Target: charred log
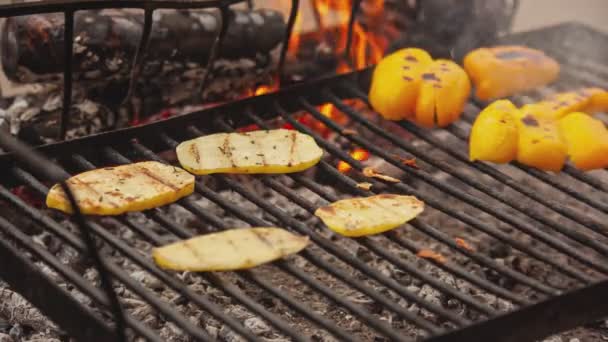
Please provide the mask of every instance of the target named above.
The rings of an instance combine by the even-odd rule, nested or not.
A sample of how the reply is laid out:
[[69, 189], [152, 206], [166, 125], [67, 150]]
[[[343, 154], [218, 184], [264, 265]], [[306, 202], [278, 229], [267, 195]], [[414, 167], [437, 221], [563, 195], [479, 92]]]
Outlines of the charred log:
[[[139, 43], [143, 28], [144, 16], [142, 11], [130, 10], [77, 11], [75, 18], [74, 70], [76, 78], [95, 78], [101, 75], [107, 75], [129, 70], [131, 61]], [[19, 66], [24, 67], [37, 74], [56, 73], [63, 71], [64, 61], [64, 19], [61, 13], [13, 17], [6, 21], [0, 46], [2, 53], [2, 63], [6, 74], [14, 76]], [[146, 60], [193, 62], [202, 64], [206, 62], [213, 43], [221, 27], [221, 18], [217, 12], [202, 10], [193, 11], [170, 10], [159, 10], [154, 13], [154, 18]], [[252, 58], [259, 54], [267, 54], [281, 42], [284, 36], [286, 25], [281, 12], [263, 9], [253, 11], [231, 10], [227, 34], [219, 54], [220, 58], [236, 59], [241, 58]]]

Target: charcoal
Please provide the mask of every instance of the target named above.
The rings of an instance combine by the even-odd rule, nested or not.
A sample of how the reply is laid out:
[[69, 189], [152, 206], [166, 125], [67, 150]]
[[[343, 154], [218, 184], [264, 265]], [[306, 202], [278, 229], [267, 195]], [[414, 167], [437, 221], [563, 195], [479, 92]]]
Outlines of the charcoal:
[[[106, 10], [79, 11], [75, 16], [74, 30], [75, 44], [74, 62], [76, 77], [97, 78], [98, 74], [108, 75], [129, 70], [131, 61], [139, 43], [143, 28], [143, 11], [126, 9], [110, 9]], [[19, 66], [24, 67], [38, 74], [55, 73], [62, 72], [65, 59], [63, 45], [64, 19], [62, 13], [51, 13], [8, 18], [4, 28], [5, 37], [0, 44], [4, 53], [2, 62], [5, 72], [9, 75], [15, 75]], [[221, 20], [216, 12], [205, 10], [156, 10], [154, 14], [154, 18], [149, 44], [150, 48], [146, 55], [151, 60], [181, 59], [186, 61], [205, 62], [208, 57], [215, 39], [221, 27]], [[266, 8], [254, 11], [230, 10], [229, 28], [219, 56], [223, 58], [235, 58], [253, 57], [258, 53], [268, 53], [281, 42], [285, 31], [285, 23], [281, 13]]]

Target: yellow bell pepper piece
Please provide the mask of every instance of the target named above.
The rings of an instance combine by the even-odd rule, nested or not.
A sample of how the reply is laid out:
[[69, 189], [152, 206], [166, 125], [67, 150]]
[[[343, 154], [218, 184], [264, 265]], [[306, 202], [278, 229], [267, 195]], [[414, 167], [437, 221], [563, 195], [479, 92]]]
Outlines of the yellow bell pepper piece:
[[563, 167], [567, 158], [567, 148], [562, 138], [556, 121], [535, 115], [532, 113], [524, 112], [517, 121], [519, 137], [518, 137], [517, 160], [523, 164], [543, 170], [559, 172]]
[[578, 112], [567, 114], [559, 122], [559, 128], [567, 147], [567, 152], [572, 163], [578, 168], [582, 170], [588, 170], [608, 167], [608, 131], [602, 121], [595, 119], [586, 113]]
[[430, 55], [423, 50], [415, 48], [406, 48], [398, 51], [384, 58], [376, 67], [373, 74], [369, 95], [371, 106], [383, 117], [390, 120], [397, 120], [410, 119], [424, 127], [446, 126], [459, 118], [470, 92], [470, 81], [465, 71], [454, 62], [447, 60], [441, 60], [433, 61]]
[[419, 92], [416, 104], [415, 122], [420, 125], [431, 128], [435, 126], [444, 127], [457, 120], [461, 115], [470, 93], [471, 87], [469, 79], [465, 71], [455, 63], [449, 60], [439, 59], [431, 64], [424, 73], [421, 74], [421, 80]]
[[387, 56], [380, 61], [374, 70], [369, 95], [369, 99], [372, 106], [375, 110], [385, 118], [391, 120], [401, 120], [413, 116], [421, 78], [420, 76], [432, 62], [432, 58], [426, 51], [415, 48], [407, 48], [395, 52]]
[[471, 161], [479, 160], [497, 163], [507, 163], [515, 159], [517, 155], [518, 139], [517, 113], [518, 109], [508, 100], [498, 100], [486, 107], [478, 116], [472, 126], [470, 137], [469, 155]]
[[532, 111], [544, 117], [557, 120], [572, 112], [583, 112], [590, 113], [598, 111], [604, 111], [608, 109], [608, 93], [602, 89], [598, 88], [586, 88], [576, 91], [565, 92], [556, 94], [545, 100], [535, 103], [526, 105], [522, 107], [522, 111]]
[[477, 97], [482, 100], [487, 100], [509, 96], [519, 92], [533, 89], [547, 84], [555, 80], [558, 76], [560, 68], [557, 62], [540, 51], [522, 46], [498, 46], [487, 48], [480, 48], [472, 51], [464, 58], [464, 68], [475, 85]]

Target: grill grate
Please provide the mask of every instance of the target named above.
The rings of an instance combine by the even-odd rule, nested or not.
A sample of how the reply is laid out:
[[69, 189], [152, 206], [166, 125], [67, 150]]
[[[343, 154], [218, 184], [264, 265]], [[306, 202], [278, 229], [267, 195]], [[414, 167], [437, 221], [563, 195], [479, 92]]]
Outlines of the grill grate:
[[[309, 340], [316, 330], [324, 330], [339, 340], [366, 339], [376, 336], [394, 340], [410, 340], [420, 334], [438, 340], [485, 340], [485, 336], [507, 341], [530, 340], [607, 315], [608, 308], [596, 305], [608, 296], [606, 256], [608, 249], [606, 226], [599, 217], [606, 212], [604, 170], [593, 176], [569, 168], [563, 176], [554, 176], [518, 165], [506, 168], [468, 162], [465, 152], [468, 127], [479, 108], [472, 104], [461, 122], [443, 131], [425, 131], [405, 122], [391, 123], [371, 121], [360, 108], [346, 104], [343, 99], [365, 99], [368, 70], [289, 88], [279, 93], [252, 98], [148, 125], [40, 147], [39, 151], [50, 157], [70, 173], [142, 159], [166, 161], [162, 152], [174, 148], [179, 141], [212, 132], [227, 131], [253, 123], [265, 128], [273, 127], [267, 119], [278, 116], [297, 129], [313, 136], [331, 157], [350, 163], [355, 173], [342, 174], [328, 161], [323, 161], [315, 168], [338, 188], [354, 195], [368, 195], [379, 190], [415, 195], [445, 218], [441, 226], [423, 217], [410, 222], [409, 228], [375, 237], [349, 239], [331, 236], [319, 222], [303, 221], [258, 194], [248, 184], [222, 174], [197, 179], [196, 194], [220, 207], [226, 214], [253, 226], [278, 224], [296, 232], [310, 236], [315, 245], [291, 260], [275, 262], [264, 271], [258, 269], [225, 274], [191, 274], [269, 324], [275, 334], [297, 341]], [[247, 340], [264, 340], [205, 291], [187, 286], [183, 276], [159, 270], [144, 253], [116, 233], [119, 228], [154, 246], [166, 243], [166, 235], [183, 239], [198, 233], [185, 228], [162, 208], [139, 214], [86, 221], [86, 226], [100, 242], [107, 270], [115, 283], [142, 300], [188, 336], [205, 341], [215, 338], [172, 303], [157, 295], [152, 287], [135, 279], [120, 266], [125, 261], [152, 276], [189, 305], [201, 310]], [[0, 276], [13, 285], [70, 333], [81, 339], [107, 341], [114, 333], [106, 315], [111, 300], [97, 286], [19, 229], [16, 215], [0, 214], [0, 255], [9, 262], [0, 271]], [[13, 154], [0, 155], [0, 167], [6, 171], [0, 180], [0, 200], [59, 239], [78, 255], [86, 255], [87, 248], [67, 218], [35, 208], [8, 190], [17, 185], [25, 185], [43, 198], [48, 190], [45, 175], [18, 162]], [[371, 192], [356, 187], [364, 164], [352, 158], [341, 146], [327, 140], [298, 121], [294, 115], [304, 110], [346, 141], [363, 148], [405, 173], [404, 182], [396, 184], [366, 179], [374, 185]], [[561, 285], [504, 264], [483, 252], [461, 247], [443, 228], [446, 223], [463, 228], [462, 236], [472, 231], [494, 238], [566, 279]], [[305, 174], [248, 177], [248, 182], [258, 182], [275, 194], [298, 206], [310, 217], [318, 205], [336, 200], [339, 196]], [[449, 309], [413, 291], [392, 276], [384, 273], [354, 253], [362, 249], [460, 305]], [[331, 301], [339, 308], [336, 313], [349, 314], [369, 329], [369, 336], [349, 328], [335, 316], [319, 312], [288, 286], [279, 287], [271, 275], [279, 275], [308, 290], [309, 296]], [[172, 205], [199, 218], [205, 232], [230, 228], [225, 220], [189, 196]], [[436, 268], [521, 310], [507, 316], [495, 303], [486, 303], [454, 284], [448, 284], [429, 273], [427, 266]], [[421, 234], [451, 253], [446, 262], [416, 259], [414, 255], [426, 246], [410, 238], [409, 233]], [[342, 126], [321, 114], [315, 106], [329, 102], [360, 126], [359, 135], [345, 134]], [[87, 308], [41, 273], [40, 264], [51, 269], [95, 303], [94, 309]], [[134, 335], [158, 342], [164, 338], [127, 308], [125, 322]], [[537, 47], [555, 33], [589, 31], [585, 28], [567, 25], [530, 34], [542, 40], [527, 40], [526, 36], [512, 38]], [[403, 165], [400, 160], [378, 144], [379, 140], [426, 163], [420, 171]], [[593, 70], [561, 61], [567, 71], [564, 82], [571, 87], [591, 82], [578, 69]], [[562, 204], [534, 187], [542, 183], [572, 197]], [[265, 306], [250, 293], [253, 287], [280, 301], [281, 308]], [[510, 280], [513, 284], [497, 283], [490, 277], [470, 272], [470, 263]], [[237, 194], [253, 207], [244, 207], [210, 185], [211, 180]], [[292, 181], [316, 195], [314, 202], [294, 189]], [[296, 316], [306, 321], [312, 332], [297, 328], [291, 319]], [[404, 321], [407, 325], [392, 323], [382, 318], [385, 311]], [[513, 169], [522, 171], [530, 186], [506, 172]], [[438, 137], [437, 132], [448, 134], [455, 144], [447, 144]], [[358, 293], [367, 300], [358, 302], [343, 294]], [[406, 140], [397, 131], [414, 135], [417, 140]], [[544, 49], [550, 54], [563, 47], [556, 45]], [[43, 296], [43, 289], [50, 289], [53, 298]], [[442, 155], [430, 153], [431, 148], [440, 150]], [[581, 289], [564, 296], [562, 292]], [[437, 177], [447, 173], [451, 179]], [[40, 285], [31, 290], [32, 281]], [[580, 191], [594, 186], [595, 191]], [[410, 310], [413, 304], [422, 310]], [[427, 145], [414, 144], [423, 140]]]

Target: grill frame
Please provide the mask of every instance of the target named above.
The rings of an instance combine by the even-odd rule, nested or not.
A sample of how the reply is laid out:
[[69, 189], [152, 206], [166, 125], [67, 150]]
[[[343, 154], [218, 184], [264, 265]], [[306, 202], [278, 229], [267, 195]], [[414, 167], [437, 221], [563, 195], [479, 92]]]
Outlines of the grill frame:
[[[151, 152], [160, 149], [162, 144], [172, 145], [171, 138], [167, 137], [158, 139], [162, 132], [174, 132], [201, 122], [208, 128], [215, 126], [214, 131], [232, 128], [230, 126], [241, 126], [251, 123], [262, 123], [262, 119], [269, 118], [288, 112], [292, 112], [308, 103], [309, 110], [316, 118], [321, 119], [320, 115], [312, 106], [324, 103], [327, 93], [324, 89], [328, 87], [333, 88], [338, 84], [357, 84], [363, 88], [369, 81], [370, 69], [362, 71], [292, 87], [277, 93], [240, 101], [156, 123], [97, 135], [62, 143], [58, 143], [37, 148], [43, 154], [57, 156], [70, 156], [76, 153], [87, 155], [94, 151], [96, 146], [113, 146], [119, 150], [123, 150], [132, 143], [132, 139], [137, 138], [140, 144], [133, 145], [142, 156], [158, 158]], [[606, 297], [608, 281], [604, 280], [598, 283], [565, 295], [559, 296], [506, 315], [479, 324], [468, 326], [469, 322], [461, 321], [460, 323], [469, 327], [433, 338], [439, 341], [460, 340], [465, 337], [478, 340], [480, 336], [490, 336], [495, 340], [504, 337], [504, 341], [521, 341], [540, 337], [556, 331], [554, 325], [556, 320], [562, 323], [561, 328], [573, 327], [592, 318], [596, 319], [608, 314], [608, 308], [593, 307], [596, 311], [590, 312], [586, 306]], [[416, 229], [432, 233], [439, 240], [447, 244], [451, 241], [436, 229], [422, 222], [417, 221], [412, 224]], [[238, 208], [231, 207], [226, 201], [216, 197], [217, 193], [203, 187], [199, 184], [196, 189], [206, 197], [215, 198], [229, 210], [238, 216]], [[341, 174], [330, 165], [323, 161], [319, 166], [341, 181], [353, 187], [355, 181]], [[281, 189], [280, 183], [274, 182], [272, 178], [265, 177], [261, 180], [270, 187], [291, 197], [293, 201], [298, 201], [298, 197], [290, 194], [288, 189]], [[0, 158], [0, 167], [13, 170], [15, 159], [23, 155], [3, 154]], [[288, 263], [280, 261], [280, 265], [287, 273], [294, 274], [302, 280], [310, 277]], [[104, 239], [110, 241], [117, 239], [105, 233], [103, 228], [90, 224], [90, 229]], [[117, 163], [129, 162], [121, 155], [106, 149], [104, 153]], [[351, 162], [355, 169], [362, 168], [343, 151], [329, 149], [334, 153]], [[246, 197], [250, 195], [247, 190], [232, 180], [223, 179]], [[559, 306], [568, 307], [567, 315], [557, 317], [549, 315]], [[40, 297], [26, 292], [25, 297], [44, 309]], [[545, 324], [537, 324], [535, 329], [523, 329], [540, 317], [547, 318]], [[52, 314], [54, 318], [68, 329], [67, 321], [72, 317]], [[221, 229], [226, 227], [218, 219], [208, 215], [205, 219]], [[336, 96], [347, 97], [353, 94], [347, 90], [336, 91]], [[137, 230], [137, 226], [129, 223], [127, 218], [117, 218], [118, 221]], [[84, 168], [94, 166], [85, 159], [76, 157]], [[0, 189], [0, 198], [6, 199], [10, 197], [3, 185]], [[305, 129], [289, 116], [283, 117], [299, 129]], [[598, 278], [580, 278], [581, 282], [590, 284], [594, 283]], [[364, 240], [360, 240], [372, 251], [381, 251], [373, 245]], [[357, 307], [341, 302], [359, 315], [363, 312]], [[201, 212], [193, 204], [183, 200], [185, 206], [189, 206], [192, 210]], [[298, 225], [287, 217], [281, 217], [281, 220], [297, 227]], [[27, 173], [17, 171], [17, 176], [24, 180], [28, 179]], [[581, 179], [585, 179], [584, 175], [577, 175], [577, 170], [567, 171]], [[264, 223], [248, 217], [244, 217], [252, 224]], [[41, 280], [41, 286], [52, 286], [51, 282]], [[353, 193], [364, 195], [369, 193], [353, 189]], [[318, 287], [320, 292], [331, 293], [327, 288]], [[555, 289], [544, 289], [550, 294], [555, 294]], [[454, 249], [466, 254], [464, 250], [452, 245]], [[299, 304], [286, 296], [287, 301], [291, 301], [294, 306]], [[196, 130], [190, 129], [187, 133], [197, 135]], [[231, 124], [217, 122], [218, 119], [224, 119]], [[401, 187], [400, 192], [409, 192], [408, 188]], [[344, 333], [335, 331], [338, 336], [347, 337]], [[400, 336], [390, 335], [388, 336], [400, 341]], [[307, 96], [303, 103], [300, 97], [303, 93]], [[45, 187], [41, 183], [36, 186], [43, 191]], [[303, 177], [294, 176], [302, 182], [306, 182]], [[335, 277], [345, 276], [336, 271]], [[108, 332], [108, 326], [99, 332]], [[3, 136], [0, 141], [5, 141], [9, 137]], [[456, 267], [456, 265], [449, 264], [443, 267]], [[314, 260], [315, 256], [311, 253], [308, 257]], [[480, 258], [470, 253], [468, 257]], [[264, 282], [260, 279], [256, 279], [254, 283]], [[244, 277], [256, 277], [245, 273]], [[281, 104], [287, 104], [283, 109], [277, 102]], [[468, 223], [480, 224], [473, 220]], [[280, 212], [275, 212], [276, 216], [281, 216]], [[400, 267], [408, 267], [404, 262]], [[300, 206], [306, 206], [302, 200]], [[448, 212], [452, 217], [456, 213]], [[433, 331], [438, 335], [442, 331]], [[513, 335], [517, 331], [522, 335]], [[147, 234], [140, 229], [140, 234]], [[148, 215], [159, 215], [153, 212]], [[278, 320], [274, 323], [281, 326]], [[307, 311], [307, 315], [315, 315]], [[263, 205], [263, 200], [257, 204]], [[147, 237], [153, 241], [153, 236]], [[305, 312], [307, 308], [300, 308]], [[249, 335], [250, 340], [255, 338]], [[267, 211], [272, 210], [266, 206]], [[474, 163], [479, 166], [484, 164]], [[380, 331], [385, 329], [380, 326]], [[414, 128], [408, 128], [415, 132]], [[529, 172], [534, 176], [535, 172]], [[0, 248], [6, 247], [0, 244]], [[9, 271], [21, 271], [17, 269]], [[336, 126], [331, 128], [340, 129]], [[259, 115], [253, 113], [264, 113]], [[402, 242], [407, 245], [407, 241]]]

